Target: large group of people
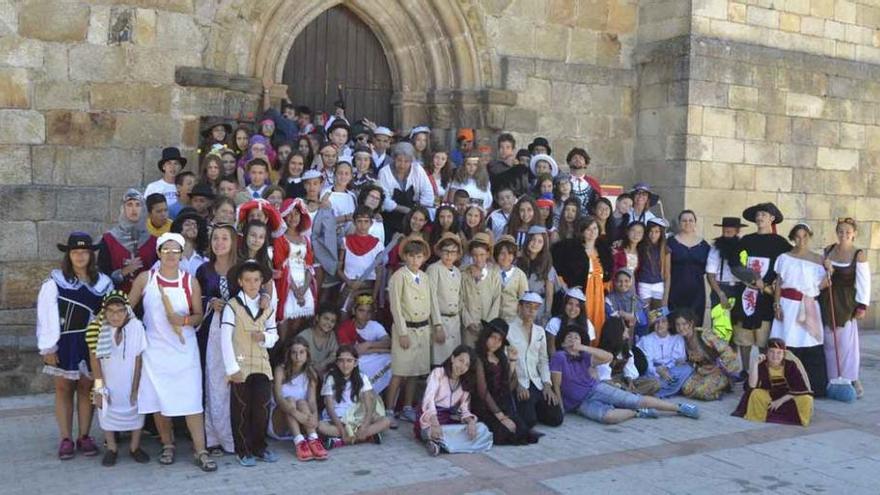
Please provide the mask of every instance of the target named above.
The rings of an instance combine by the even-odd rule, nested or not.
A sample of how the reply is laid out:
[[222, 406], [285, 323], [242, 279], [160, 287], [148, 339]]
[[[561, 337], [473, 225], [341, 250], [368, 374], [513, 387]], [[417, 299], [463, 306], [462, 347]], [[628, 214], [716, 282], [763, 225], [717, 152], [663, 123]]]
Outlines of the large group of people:
[[[314, 119], [310, 109], [285, 102], [280, 111], [270, 106], [266, 94], [264, 116], [254, 127], [215, 119], [206, 122], [198, 163], [191, 166], [176, 147], [165, 148], [157, 165], [162, 178], [122, 196], [117, 224], [97, 241], [77, 231], [61, 246], [62, 263], [41, 286], [37, 303], [37, 340], [45, 371], [54, 376], [61, 459], [98, 455], [99, 447], [89, 434], [94, 411], [105, 434], [103, 465], [116, 464], [120, 432], [130, 432], [129, 455], [137, 462], [150, 462], [141, 444], [142, 429], [160, 437], [159, 464], [175, 463], [175, 435], [192, 438], [195, 464], [204, 471], [217, 470], [217, 457], [233, 453], [243, 467], [278, 460], [267, 439], [288, 441], [299, 461], [326, 460], [334, 447], [382, 442], [382, 433], [407, 421], [430, 454], [485, 451], [494, 445], [526, 445], [540, 441], [543, 426], [558, 427], [572, 413], [605, 424], [672, 414], [697, 419], [701, 411], [691, 400], [717, 400], [742, 381], [745, 393], [735, 413], [750, 420], [809, 425], [813, 398], [823, 396], [829, 377], [849, 379], [860, 396], [858, 324], [869, 304], [870, 274], [864, 250], [856, 248], [857, 223], [849, 217], [837, 221], [837, 242], [814, 254], [811, 226], [797, 222], [786, 239], [775, 232], [784, 215], [771, 203], [760, 203], [720, 222], [720, 236], [708, 241], [699, 236], [697, 211], [684, 210], [671, 220], [663, 217], [659, 195], [645, 182], [610, 197], [588, 172], [592, 158], [585, 148], [570, 149], [562, 166], [553, 157], [550, 141], [539, 136], [521, 150], [512, 134], [500, 133], [493, 147], [476, 144], [474, 129], [459, 129], [454, 149], [439, 148], [428, 126], [398, 133], [364, 119], [349, 122], [342, 107], [329, 119]], [[742, 219], [754, 224], [757, 231], [741, 237]], [[73, 431], [74, 409], [78, 419], [78, 436]]]

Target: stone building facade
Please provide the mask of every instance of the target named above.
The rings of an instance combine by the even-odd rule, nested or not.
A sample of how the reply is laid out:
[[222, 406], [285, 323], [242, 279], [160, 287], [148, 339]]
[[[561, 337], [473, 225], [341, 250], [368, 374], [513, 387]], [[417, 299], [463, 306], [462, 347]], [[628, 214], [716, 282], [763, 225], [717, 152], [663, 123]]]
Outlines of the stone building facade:
[[[33, 340], [34, 302], [39, 282], [60, 258], [54, 246], [75, 228], [97, 235], [116, 218], [122, 190], [157, 178], [156, 162], [162, 146], [179, 145], [192, 157], [197, 146], [200, 117], [213, 114], [251, 120], [259, 108], [262, 79], [280, 80], [286, 57], [299, 31], [324, 11], [341, 3], [369, 25], [384, 49], [394, 84], [394, 127], [403, 128], [426, 122], [445, 141], [457, 126], [476, 127], [483, 137], [508, 129], [524, 144], [537, 134], [548, 137], [559, 160], [572, 145], [587, 146], [594, 158], [593, 172], [605, 183], [628, 185], [638, 178], [650, 181], [661, 190], [669, 217], [684, 207], [698, 210], [704, 235], [715, 236], [711, 224], [758, 201], [774, 200], [786, 214], [785, 232], [794, 220], [807, 220], [817, 232], [816, 246], [833, 241], [834, 218], [854, 215], [861, 223], [858, 244], [868, 247], [873, 268], [880, 264], [880, 0], [343, 0], [0, 0], [0, 378], [0, 394], [44, 389]], [[867, 326], [876, 327], [880, 313], [871, 310]], [[276, 99], [288, 90], [280, 82], [271, 91]]]

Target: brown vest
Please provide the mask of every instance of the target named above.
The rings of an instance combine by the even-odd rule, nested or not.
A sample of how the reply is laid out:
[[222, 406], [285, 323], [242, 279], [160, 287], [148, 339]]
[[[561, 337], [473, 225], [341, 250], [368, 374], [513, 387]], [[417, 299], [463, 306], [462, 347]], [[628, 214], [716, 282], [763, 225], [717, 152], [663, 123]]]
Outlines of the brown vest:
[[228, 304], [230, 304], [235, 314], [235, 329], [233, 333], [233, 348], [235, 352], [235, 357], [244, 378], [256, 373], [262, 373], [272, 380], [272, 372], [267, 349], [263, 347], [251, 337], [252, 333], [265, 331], [265, 322], [272, 312], [268, 311], [261, 311], [256, 318], [252, 317], [247, 307], [236, 297], [229, 300]]

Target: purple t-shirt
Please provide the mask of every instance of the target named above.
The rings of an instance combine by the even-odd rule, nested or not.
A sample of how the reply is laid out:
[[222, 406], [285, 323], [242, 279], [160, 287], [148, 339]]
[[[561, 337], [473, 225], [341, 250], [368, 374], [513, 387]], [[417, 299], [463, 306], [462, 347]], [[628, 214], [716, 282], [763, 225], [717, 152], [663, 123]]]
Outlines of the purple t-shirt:
[[568, 411], [575, 409], [590, 395], [598, 383], [590, 373], [591, 361], [590, 354], [582, 351], [579, 356], [572, 356], [561, 350], [555, 353], [551, 358], [549, 367], [551, 372], [557, 372], [562, 374], [561, 391], [564, 409]]

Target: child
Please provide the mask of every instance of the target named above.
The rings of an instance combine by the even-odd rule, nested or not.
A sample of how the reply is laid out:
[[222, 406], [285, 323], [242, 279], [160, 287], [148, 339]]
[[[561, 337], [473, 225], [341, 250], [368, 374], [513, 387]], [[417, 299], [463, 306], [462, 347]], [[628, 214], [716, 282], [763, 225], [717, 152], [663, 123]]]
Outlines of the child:
[[555, 206], [553, 214], [554, 220], [554, 224], [558, 224], [562, 211], [565, 202], [571, 199], [575, 199], [575, 203], [578, 207], [578, 211], [580, 214], [580, 203], [571, 194], [572, 188], [571, 176], [567, 173], [562, 172], [554, 180], [553, 198]]
[[149, 463], [149, 456], [140, 448], [141, 432], [144, 422], [144, 415], [138, 414], [137, 399], [141, 373], [141, 354], [146, 346], [146, 339], [143, 324], [135, 317], [125, 292], [114, 290], [104, 297], [101, 315], [89, 325], [85, 336], [91, 350], [90, 359], [93, 373], [95, 378], [94, 403], [99, 410], [99, 424], [104, 432], [106, 449], [101, 465], [108, 467], [115, 465], [118, 455], [115, 432], [131, 431], [130, 455], [138, 463]]
[[527, 276], [523, 270], [514, 264], [517, 258], [517, 246], [513, 236], [505, 235], [498, 240], [493, 249], [493, 254], [501, 280], [500, 309], [500, 319], [509, 320], [516, 316], [519, 300], [528, 289], [529, 285]]
[[336, 328], [339, 317], [336, 309], [329, 305], [322, 305], [318, 310], [315, 317], [313, 327], [305, 330], [299, 334], [309, 345], [311, 358], [315, 368], [321, 377], [325, 375], [334, 361], [336, 351], [339, 347], [336, 336]]
[[293, 335], [300, 329], [303, 322], [314, 315], [315, 307], [314, 280], [314, 254], [309, 236], [312, 222], [303, 199], [285, 199], [280, 213], [284, 217], [287, 228], [285, 234], [275, 239], [273, 245], [273, 269], [281, 275], [275, 279], [276, 291], [282, 310], [277, 312], [278, 321], [283, 323], [280, 329], [281, 341], [285, 340], [288, 334]]
[[[475, 234], [485, 231], [485, 210], [480, 206], [476, 204], [471, 204], [466, 208], [461, 228], [460, 235], [463, 244], [468, 244], [473, 238]], [[470, 261], [467, 257], [463, 261], [468, 264]]]
[[[442, 236], [448, 233], [458, 236], [460, 229], [459, 221], [457, 212], [454, 207], [448, 204], [443, 204], [436, 209], [434, 221], [431, 226], [430, 244], [435, 246]], [[434, 257], [435, 261], [439, 256], [435, 248]]]
[[347, 232], [353, 220], [353, 214], [355, 210], [357, 197], [351, 190], [351, 182], [353, 175], [353, 167], [346, 157], [336, 162], [333, 171], [333, 183], [332, 187], [322, 193], [322, 197], [327, 197], [329, 201], [337, 223], [337, 238], [340, 243], [345, 232]]
[[635, 285], [632, 271], [622, 267], [615, 274], [613, 280], [613, 291], [608, 294], [605, 299], [606, 313], [609, 317], [621, 319], [631, 339], [636, 342], [648, 332], [648, 320], [644, 303], [638, 296], [633, 288]]
[[274, 208], [280, 210], [285, 194], [285, 190], [281, 187], [277, 185], [270, 185], [263, 191], [262, 195], [263, 199], [267, 200]]
[[586, 296], [580, 287], [571, 287], [565, 291], [564, 295], [562, 312], [550, 318], [545, 328], [547, 335], [547, 341], [548, 353], [550, 357], [558, 350], [556, 346], [556, 336], [562, 328], [568, 325], [576, 325], [587, 330], [587, 336], [591, 341], [595, 339], [595, 329], [593, 325], [587, 317], [586, 309], [585, 305], [586, 301]]
[[533, 155], [530, 161], [529, 166], [534, 181], [532, 184], [533, 187], [537, 185], [536, 181], [538, 177], [544, 174], [549, 174], [551, 178], [555, 178], [559, 170], [558, 165], [554, 158], [548, 154], [541, 153]]
[[285, 189], [285, 198], [303, 198], [305, 194], [305, 189], [301, 179], [305, 168], [306, 159], [300, 152], [295, 152], [288, 157], [287, 164], [282, 170], [279, 180], [279, 185]]
[[537, 324], [543, 326], [549, 318], [554, 301], [554, 296], [557, 284], [557, 274], [555, 269], [552, 265], [552, 258], [550, 252], [550, 246], [551, 242], [547, 230], [540, 226], [535, 226], [529, 229], [526, 245], [517, 260], [517, 264], [527, 277], [527, 291], [537, 293], [544, 299], [544, 303], [540, 309], [535, 320]]
[[637, 275], [638, 283], [637, 290], [640, 298], [653, 310], [666, 305], [669, 296], [671, 272], [671, 256], [667, 246], [665, 233], [668, 224], [664, 219], [655, 217], [648, 220], [646, 234], [638, 246], [639, 256], [639, 263]]
[[250, 178], [250, 182], [245, 189], [254, 199], [262, 198], [265, 191], [268, 187], [268, 176], [269, 166], [267, 161], [261, 158], [255, 158], [247, 163], [247, 172]]
[[337, 338], [340, 345], [350, 345], [355, 347], [360, 355], [359, 366], [364, 374], [369, 378], [375, 395], [381, 395], [391, 380], [391, 341], [387, 331], [380, 323], [372, 319], [375, 306], [373, 297], [367, 294], [362, 294], [354, 299], [353, 311], [354, 317], [345, 321], [339, 326]]
[[318, 438], [317, 427], [319, 419], [316, 397], [319, 377], [312, 365], [310, 349], [308, 343], [301, 337], [293, 337], [286, 346], [282, 362], [274, 369], [274, 404], [268, 434], [277, 439], [293, 438], [297, 460], [303, 461], [328, 459], [328, 455]]
[[441, 450], [450, 453], [475, 453], [486, 452], [491, 448], [493, 436], [485, 424], [478, 422], [476, 416], [469, 409], [471, 396], [476, 390], [474, 371], [476, 364], [476, 358], [471, 348], [460, 344], [445, 361], [442, 366], [436, 368], [428, 378], [421, 407], [422, 413], [419, 419], [418, 432], [431, 456], [439, 455]]
[[617, 240], [623, 237], [624, 230], [627, 226], [630, 218], [629, 213], [632, 209], [633, 199], [629, 193], [624, 193], [616, 197], [614, 209], [608, 223], [608, 237], [612, 240]]
[[431, 363], [435, 366], [442, 364], [456, 347], [461, 343], [461, 317], [460, 313], [461, 291], [461, 273], [455, 265], [461, 254], [462, 246], [460, 239], [454, 234], [446, 232], [434, 245], [434, 251], [440, 260], [429, 266], [426, 272], [431, 286], [432, 306], [432, 322], [433, 334]]
[[454, 191], [461, 190], [467, 191], [470, 198], [475, 202], [482, 205], [483, 209], [489, 209], [493, 201], [488, 173], [485, 166], [480, 165], [479, 155], [473, 154], [469, 154], [465, 159], [462, 166], [455, 170], [453, 182], [449, 186], [450, 200]]
[[499, 208], [493, 211], [488, 217], [487, 224], [493, 235], [493, 238], [499, 238], [505, 233], [509, 218], [516, 202], [516, 198], [511, 187], [501, 187], [495, 194], [495, 202], [498, 204]]
[[173, 203], [169, 203], [169, 217], [173, 220], [183, 208], [190, 206], [191, 200], [190, 193], [195, 185], [196, 181], [196, 177], [194, 173], [189, 171], [184, 171], [177, 174], [174, 180], [176, 191], [176, 201]]
[[459, 217], [463, 219], [464, 212], [470, 203], [470, 196], [468, 192], [464, 189], [456, 189], [452, 195], [452, 201], [455, 208], [458, 213]]
[[344, 287], [339, 299], [342, 303], [342, 312], [347, 313], [353, 296], [363, 293], [371, 293], [374, 299], [378, 300], [380, 285], [375, 282], [381, 279], [383, 246], [377, 237], [368, 234], [373, 224], [373, 214], [371, 208], [364, 206], [360, 206], [355, 210], [354, 217], [355, 232], [343, 237], [338, 256], [339, 261], [336, 275], [343, 281]]
[[613, 355], [611, 363], [596, 366], [597, 379], [627, 391], [643, 395], [655, 395], [660, 389], [660, 382], [656, 378], [646, 375], [647, 369], [647, 361], [641, 349], [632, 345], [632, 334], [628, 331], [621, 318], [613, 317], [606, 320], [600, 341], [599, 347]]
[[172, 222], [169, 217], [166, 197], [159, 193], [154, 193], [146, 198], [147, 218], [145, 224], [150, 235], [157, 237], [169, 231], [171, 227]]
[[147, 197], [154, 193], [158, 193], [163, 194], [169, 207], [178, 201], [178, 196], [176, 184], [176, 177], [182, 168], [186, 166], [187, 159], [182, 156], [179, 149], [174, 147], [170, 147], [162, 149], [162, 156], [158, 163], [158, 168], [162, 174], [161, 178], [149, 184], [144, 191], [144, 197]]
[[574, 239], [577, 235], [577, 226], [582, 217], [579, 210], [579, 205], [576, 198], [570, 198], [561, 204], [561, 208], [559, 216], [556, 220], [556, 232], [557, 240]]
[[669, 313], [666, 308], [662, 307], [650, 313], [650, 326], [653, 331], [641, 339], [636, 345], [644, 352], [648, 366], [647, 375], [660, 379], [661, 387], [656, 395], [661, 398], [666, 398], [677, 394], [694, 371], [687, 361], [685, 341], [681, 335], [670, 334], [670, 325], [667, 317]]
[[462, 323], [464, 327], [463, 342], [469, 346], [476, 342], [481, 326], [481, 321], [490, 321], [499, 317], [501, 304], [501, 279], [498, 268], [488, 263], [489, 257], [493, 247], [492, 239], [489, 233], [478, 233], [467, 247], [472, 260], [471, 264], [462, 269], [461, 305]]
[[351, 184], [352, 189], [358, 194], [365, 185], [377, 183], [378, 180], [373, 160], [372, 152], [368, 146], [357, 146], [354, 151], [354, 166], [355, 172]]
[[537, 212], [537, 206], [534, 200], [528, 196], [523, 196], [516, 203], [511, 214], [507, 227], [506, 233], [513, 236], [516, 239], [518, 247], [522, 248], [525, 244], [529, 228], [539, 223]]
[[253, 260], [247, 260], [234, 269], [232, 279], [237, 281], [241, 291], [224, 306], [221, 322], [222, 342], [222, 355], [228, 378], [231, 383], [231, 419], [234, 442], [238, 462], [245, 467], [255, 466], [257, 459], [266, 462], [277, 462], [278, 455], [267, 449], [265, 438], [269, 419], [268, 411], [271, 398], [271, 382], [273, 374], [269, 361], [268, 349], [273, 347], [278, 338], [274, 313], [271, 307], [264, 309], [260, 307], [260, 288], [267, 280], [271, 280], [271, 272], [263, 265]]
[[534, 197], [539, 198], [546, 196], [552, 200], [554, 187], [554, 179], [548, 174], [540, 174], [535, 181], [535, 186], [532, 192]]
[[431, 158], [425, 165], [425, 171], [434, 190], [435, 202], [435, 206], [439, 206], [444, 198], [447, 198], [447, 190], [453, 178], [453, 167], [449, 159], [449, 155], [446, 150], [438, 149], [433, 151]]
[[325, 403], [325, 409], [318, 427], [318, 432], [327, 437], [324, 445], [328, 448], [365, 442], [372, 439], [374, 443], [380, 444], [382, 440], [381, 434], [390, 427], [390, 419], [383, 417], [385, 410], [381, 400], [373, 393], [370, 379], [360, 371], [358, 364], [359, 355], [356, 349], [349, 345], [343, 345], [336, 352], [336, 360], [325, 380], [321, 393]]
[[639, 267], [639, 252], [638, 247], [644, 237], [645, 231], [645, 225], [639, 222], [632, 222], [626, 229], [624, 238], [615, 241], [612, 245], [613, 259], [614, 264], [613, 267], [615, 272], [622, 269], [627, 269], [633, 274], [637, 272]]
[[391, 410], [397, 402], [397, 395], [401, 382], [406, 382], [402, 418], [414, 424], [417, 418], [413, 407], [416, 383], [413, 378], [426, 375], [430, 369], [431, 335], [430, 319], [431, 315], [431, 288], [427, 275], [419, 269], [429, 256], [429, 246], [420, 236], [412, 236], [404, 239], [399, 246], [405, 265], [391, 276], [388, 285], [389, 299], [393, 321], [392, 336], [392, 370], [393, 376], [388, 388], [387, 399]]

